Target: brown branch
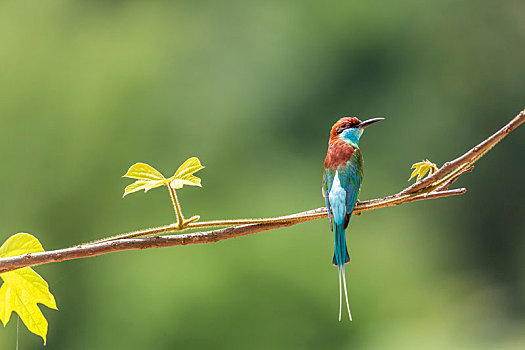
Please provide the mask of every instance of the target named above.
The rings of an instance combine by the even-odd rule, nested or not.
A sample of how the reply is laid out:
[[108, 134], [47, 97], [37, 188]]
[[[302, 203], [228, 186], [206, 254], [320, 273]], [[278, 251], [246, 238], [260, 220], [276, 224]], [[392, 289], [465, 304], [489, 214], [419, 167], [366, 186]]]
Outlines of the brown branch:
[[[78, 245], [74, 247], [39, 253], [28, 254], [0, 259], [0, 274], [23, 267], [96, 256], [113, 252], [126, 250], [156, 248], [217, 242], [223, 240], [294, 225], [309, 221], [328, 217], [325, 206], [317, 209], [270, 219], [260, 219], [267, 221], [259, 223], [230, 227], [211, 231], [175, 235], [155, 236], [142, 238], [122, 239]], [[359, 202], [354, 210], [355, 213], [391, 206], [414, 201], [464, 194], [467, 189], [460, 189], [417, 195], [407, 199], [394, 201], [389, 199]], [[166, 229], [173, 226], [168, 224], [163, 231], [167, 233]], [[151, 231], [159, 232], [158, 228]]]
[[525, 121], [525, 110], [523, 110], [506, 125], [494, 134], [461, 156], [452, 161], [446, 163], [434, 174], [408, 187], [400, 193], [402, 195], [419, 192], [423, 192], [426, 188], [431, 188], [433, 184], [444, 178], [447, 175], [449, 175], [461, 167], [467, 168], [472, 165], [507, 135]]
[[[163, 233], [182, 231], [180, 225], [174, 224], [125, 234], [126, 238], [119, 236], [101, 241], [79, 245], [74, 247], [39, 253], [28, 254], [0, 259], [0, 274], [24, 267], [54, 262], [96, 256], [122, 250], [157, 248], [193, 244], [209, 243], [293, 225], [308, 221], [319, 219], [327, 216], [326, 208], [322, 207], [317, 209], [275, 218], [263, 219], [231, 220], [203, 222], [190, 222], [185, 228], [195, 228], [240, 225], [209, 231], [174, 235], [158, 236]], [[460, 157], [450, 162], [445, 163], [436, 173], [392, 196], [357, 203], [353, 213], [358, 214], [365, 211], [402, 204], [414, 201], [464, 194], [467, 190], [463, 188], [448, 191], [449, 186], [465, 173], [472, 171], [472, 164], [476, 161], [505, 136], [525, 121], [525, 111], [521, 111], [510, 123], [490, 137]], [[143, 238], [128, 238], [148, 235], [157, 235]]]

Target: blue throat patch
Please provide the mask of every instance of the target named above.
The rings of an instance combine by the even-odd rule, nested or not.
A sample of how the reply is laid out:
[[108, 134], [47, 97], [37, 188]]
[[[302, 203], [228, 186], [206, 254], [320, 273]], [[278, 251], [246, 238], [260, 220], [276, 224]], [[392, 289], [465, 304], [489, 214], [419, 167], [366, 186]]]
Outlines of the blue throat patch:
[[358, 147], [358, 143], [360, 138], [363, 133], [363, 129], [359, 128], [351, 128], [344, 130], [339, 136], [340, 139], [350, 145], [356, 148]]

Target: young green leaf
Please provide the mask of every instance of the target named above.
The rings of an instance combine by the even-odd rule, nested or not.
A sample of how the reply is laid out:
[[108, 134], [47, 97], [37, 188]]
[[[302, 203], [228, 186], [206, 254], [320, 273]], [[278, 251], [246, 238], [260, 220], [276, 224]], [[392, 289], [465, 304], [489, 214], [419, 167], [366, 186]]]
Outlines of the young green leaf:
[[196, 172], [204, 168], [197, 157], [192, 157], [187, 160], [178, 168], [173, 177], [171, 177], [171, 187], [175, 189], [179, 189], [186, 185], [197, 186], [201, 187], [201, 179], [193, 175]]
[[[4, 273], [0, 275], [4, 282], [0, 288], [0, 319], [5, 327], [8, 322], [13, 311], [17, 312], [24, 323], [30, 331], [42, 337], [45, 345], [48, 326], [47, 321], [37, 305], [39, 303], [53, 309], [57, 309], [56, 303], [54, 297], [50, 292], [47, 282], [39, 275], [29, 267], [25, 267], [20, 269]], [[15, 256], [30, 253], [36, 253], [44, 251], [39, 241], [32, 235], [25, 233], [19, 233], [10, 237], [0, 248], [0, 258]]]
[[181, 179], [185, 179], [190, 176], [194, 173], [204, 168], [197, 157], [192, 157], [188, 159], [177, 169], [177, 170], [174, 175], [177, 178]]
[[130, 167], [126, 174], [122, 176], [138, 180], [126, 187], [123, 197], [128, 194], [142, 190], [146, 192], [154, 188], [169, 184], [174, 189], [179, 189], [186, 185], [201, 186], [201, 179], [192, 174], [204, 168], [197, 157], [192, 157], [185, 161], [177, 170], [173, 176], [167, 179], [158, 171], [149, 165], [144, 163], [137, 163]]
[[161, 173], [149, 165], [144, 163], [136, 163], [129, 168], [127, 172], [123, 177], [126, 177], [138, 180], [127, 186], [123, 195], [123, 197], [128, 194], [142, 190], [146, 192], [152, 189], [166, 184], [169, 180], [164, 177]]
[[126, 177], [134, 179], [147, 181], [156, 180], [161, 180], [165, 179], [163, 175], [158, 171], [149, 165], [144, 163], [136, 163], [129, 168], [127, 172], [123, 177]]
[[427, 159], [423, 161], [416, 163], [412, 165], [411, 169], [414, 169], [408, 181], [409, 181], [417, 175], [416, 182], [423, 178], [428, 171], [428, 176], [429, 176], [435, 173], [438, 169], [436, 165]]

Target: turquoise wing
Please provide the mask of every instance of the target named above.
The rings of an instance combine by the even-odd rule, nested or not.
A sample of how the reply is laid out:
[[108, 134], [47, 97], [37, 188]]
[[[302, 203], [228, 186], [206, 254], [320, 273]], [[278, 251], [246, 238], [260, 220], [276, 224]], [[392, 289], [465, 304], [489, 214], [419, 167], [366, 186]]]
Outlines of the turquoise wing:
[[323, 185], [322, 189], [323, 195], [325, 198], [326, 207], [328, 211], [328, 216], [330, 224], [330, 228], [333, 232], [333, 225], [332, 216], [329, 198], [329, 194], [332, 187], [333, 182], [335, 174], [335, 170], [330, 169], [328, 168], [324, 168], [323, 181]]
[[345, 189], [347, 194], [346, 199], [346, 214], [343, 227], [346, 229], [347, 227], [356, 202], [360, 191], [362, 181], [364, 176], [363, 169], [363, 161], [361, 153], [359, 149], [356, 149], [343, 171], [339, 172], [342, 176], [343, 185]]

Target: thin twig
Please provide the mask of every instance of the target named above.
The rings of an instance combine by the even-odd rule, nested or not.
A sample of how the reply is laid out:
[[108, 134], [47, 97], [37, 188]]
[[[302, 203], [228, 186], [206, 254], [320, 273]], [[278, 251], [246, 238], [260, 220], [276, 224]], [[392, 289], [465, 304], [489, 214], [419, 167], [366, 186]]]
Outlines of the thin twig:
[[[189, 222], [181, 228], [178, 223], [145, 230], [137, 231], [91, 243], [82, 244], [74, 247], [39, 253], [28, 254], [0, 259], [0, 274], [23, 267], [100, 255], [112, 252], [134, 249], [143, 249], [215, 242], [226, 239], [233, 238], [288, 226], [322, 218], [327, 216], [326, 208], [322, 208], [275, 218], [259, 219], [225, 220], [202, 222]], [[386, 197], [357, 203], [354, 209], [354, 213], [358, 214], [365, 211], [403, 204], [409, 202], [463, 194], [467, 192], [465, 188], [448, 190], [449, 186], [465, 173], [472, 171], [472, 165], [504, 137], [525, 121], [525, 110], [510, 122], [506, 126], [462, 156], [450, 162], [445, 163], [436, 173], [424, 179], [396, 194]], [[160, 234], [198, 228], [239, 225], [210, 231], [175, 235], [159, 236]], [[140, 238], [133, 237], [156, 235], [155, 236]]]

